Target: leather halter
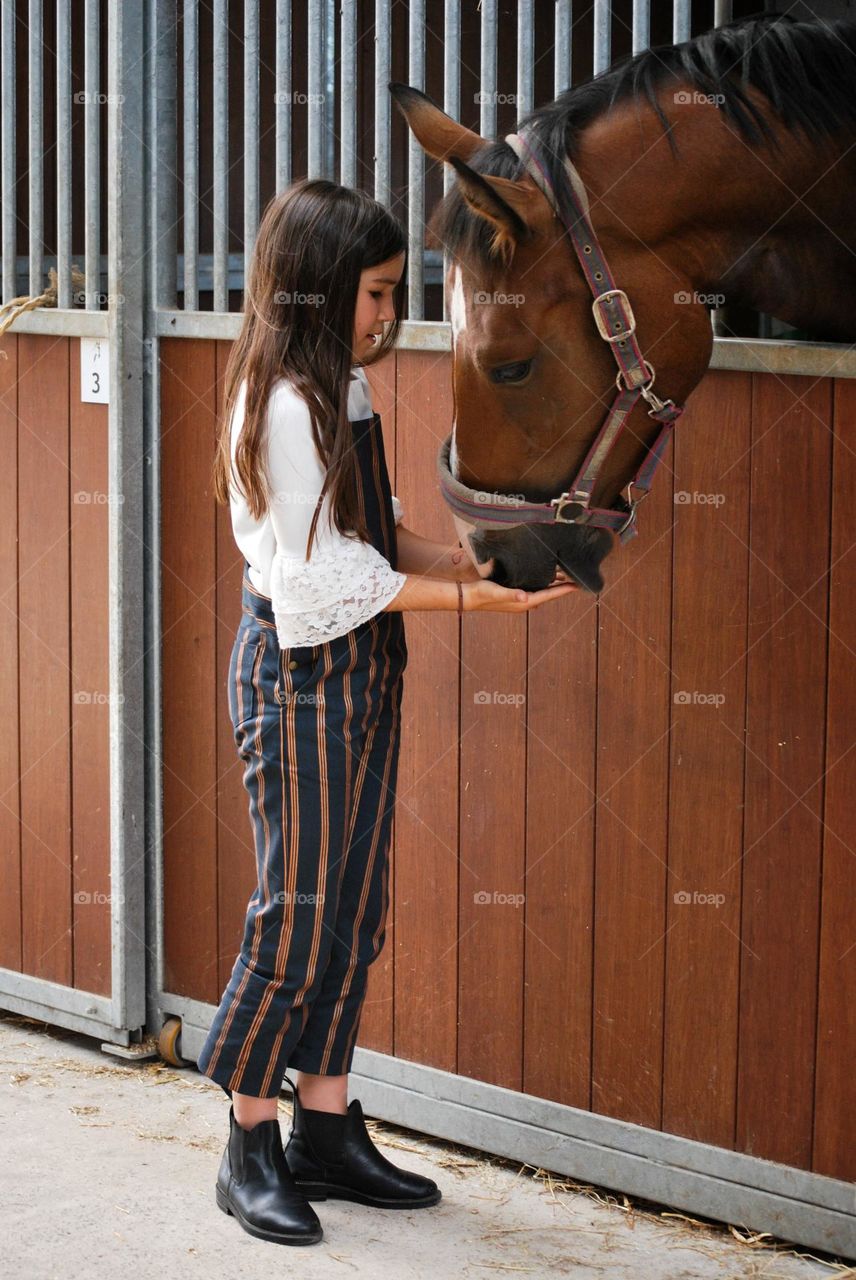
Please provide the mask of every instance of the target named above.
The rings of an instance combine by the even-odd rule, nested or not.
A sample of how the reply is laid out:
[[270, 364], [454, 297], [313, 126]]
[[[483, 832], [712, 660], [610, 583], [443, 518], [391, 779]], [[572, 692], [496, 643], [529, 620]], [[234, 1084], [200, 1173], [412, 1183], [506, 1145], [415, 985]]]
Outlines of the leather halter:
[[[618, 366], [615, 397], [602, 426], [579, 469], [567, 489], [547, 503], [530, 502], [505, 495], [470, 489], [455, 478], [450, 469], [451, 433], [441, 445], [437, 462], [441, 491], [449, 507], [470, 523], [504, 525], [527, 523], [579, 524], [612, 529], [623, 543], [636, 534], [636, 507], [649, 491], [673, 427], [684, 408], [669, 400], [661, 400], [652, 390], [655, 377], [654, 366], [644, 358], [635, 335], [635, 318], [626, 292], [617, 288], [591, 223], [587, 196], [580, 175], [566, 156], [565, 163], [571, 191], [570, 213], [562, 209], [546, 168], [528, 130], [504, 136], [566, 228], [584, 276], [594, 296], [592, 308], [598, 332], [609, 345]], [[601, 468], [640, 398], [648, 403], [648, 415], [663, 426], [635, 474], [622, 493], [623, 508], [591, 507], [591, 500]]]

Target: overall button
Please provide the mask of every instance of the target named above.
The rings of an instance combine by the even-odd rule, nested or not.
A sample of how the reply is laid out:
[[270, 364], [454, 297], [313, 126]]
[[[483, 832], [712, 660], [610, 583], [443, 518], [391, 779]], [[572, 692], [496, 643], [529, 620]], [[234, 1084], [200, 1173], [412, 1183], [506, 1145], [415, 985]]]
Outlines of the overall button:
[[290, 659], [288, 663], [289, 670], [294, 670], [298, 668], [299, 664], [298, 660], [294, 659]]

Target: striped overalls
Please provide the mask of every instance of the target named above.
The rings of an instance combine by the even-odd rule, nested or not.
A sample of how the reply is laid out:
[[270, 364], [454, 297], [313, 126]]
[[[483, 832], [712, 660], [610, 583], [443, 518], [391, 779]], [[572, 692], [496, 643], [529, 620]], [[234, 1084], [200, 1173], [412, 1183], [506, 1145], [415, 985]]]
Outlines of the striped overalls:
[[[243, 612], [229, 666], [229, 703], [236, 743], [243, 762], [259, 880], [248, 906], [241, 949], [198, 1060], [199, 1069], [226, 1090], [265, 1098], [278, 1095], [286, 1067], [317, 1074], [344, 1074], [349, 1072], [367, 983], [367, 969], [383, 945], [388, 904], [388, 855], [397, 773], [401, 700], [407, 652], [402, 611], [381, 611], [346, 634], [320, 645], [280, 649], [270, 600], [253, 589], [245, 570], [242, 591]], [[396, 537], [380, 417], [352, 421], [359, 498], [373, 545], [397, 568]]]

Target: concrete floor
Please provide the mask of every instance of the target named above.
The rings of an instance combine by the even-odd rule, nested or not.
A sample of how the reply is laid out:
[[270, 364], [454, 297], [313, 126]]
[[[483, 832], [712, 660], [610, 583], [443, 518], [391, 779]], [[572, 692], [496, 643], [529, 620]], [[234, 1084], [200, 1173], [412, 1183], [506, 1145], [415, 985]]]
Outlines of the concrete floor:
[[[389, 1159], [434, 1177], [445, 1195], [438, 1207], [408, 1212], [387, 1212], [331, 1200], [315, 1205], [326, 1234], [318, 1245], [297, 1248], [270, 1244], [251, 1237], [214, 1205], [213, 1186], [228, 1127], [228, 1101], [218, 1087], [192, 1069], [175, 1071], [159, 1061], [123, 1064], [85, 1037], [8, 1014], [0, 1016], [0, 1070], [4, 1151], [0, 1189], [3, 1274], [34, 1280], [75, 1280], [96, 1274], [233, 1280], [296, 1273], [302, 1279], [359, 1276], [454, 1280], [501, 1275], [570, 1276], [577, 1280], [727, 1280], [751, 1276], [768, 1280], [806, 1280], [810, 1277], [856, 1275], [856, 1271], [778, 1246], [777, 1250], [740, 1243], [724, 1228], [660, 1218], [658, 1206], [634, 1206], [597, 1188], [575, 1191], [532, 1170], [384, 1125], [368, 1125]], [[284, 1099], [279, 1106], [283, 1137], [288, 1135], [290, 1110]]]

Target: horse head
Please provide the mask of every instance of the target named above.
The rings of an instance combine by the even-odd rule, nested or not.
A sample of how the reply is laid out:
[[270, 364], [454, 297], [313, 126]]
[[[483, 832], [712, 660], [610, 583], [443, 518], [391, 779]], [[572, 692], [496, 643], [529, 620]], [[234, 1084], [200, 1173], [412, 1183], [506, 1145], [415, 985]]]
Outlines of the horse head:
[[[518, 503], [550, 504], [578, 473], [616, 397], [616, 366], [610, 342], [604, 341], [592, 310], [592, 292], [554, 208], [507, 141], [491, 142], [452, 120], [420, 91], [394, 84], [391, 92], [425, 152], [453, 167], [457, 181], [431, 219], [430, 232], [452, 256], [447, 278], [452, 336], [454, 420], [448, 470], [461, 485], [490, 497], [495, 522], [456, 514], [457, 529], [483, 574], [502, 584], [533, 590], [548, 586], [559, 568], [588, 591], [598, 592], [604, 587], [599, 565], [613, 545], [620, 519], [611, 528], [559, 519], [517, 522]], [[598, 206], [597, 236], [614, 276], [632, 304], [636, 333], [659, 392], [678, 403], [703, 376], [713, 341], [707, 306], [687, 305], [676, 295], [692, 293], [691, 282], [670, 269], [610, 211], [608, 202]], [[621, 496], [661, 429], [641, 399], [628, 415], [597, 476], [590, 507], [627, 513]], [[578, 173], [585, 176], [590, 166], [580, 161]]]

